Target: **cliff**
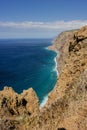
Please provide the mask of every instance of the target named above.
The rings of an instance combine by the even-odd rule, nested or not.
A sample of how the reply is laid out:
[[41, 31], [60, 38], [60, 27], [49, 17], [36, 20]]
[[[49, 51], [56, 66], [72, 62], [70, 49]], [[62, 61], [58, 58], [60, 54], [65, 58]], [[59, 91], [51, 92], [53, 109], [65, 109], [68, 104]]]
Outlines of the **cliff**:
[[10, 87], [10, 91], [9, 92], [9, 88], [5, 88], [4, 90], [0, 92], [0, 118], [1, 128], [3, 128], [3, 130], [10, 130], [9, 125], [11, 128], [11, 130], [13, 129], [18, 130], [86, 130], [87, 128], [87, 26], [84, 27], [78, 30], [68, 31], [61, 33], [54, 41], [53, 47], [49, 47], [52, 49], [59, 52], [60, 55], [58, 59], [57, 57], [59, 76], [56, 85], [52, 91], [49, 95], [47, 104], [40, 111], [39, 108], [38, 100], [34, 92], [31, 88], [31, 90], [27, 90], [20, 95], [16, 94]]
[[0, 91], [0, 130], [12, 130], [16, 129], [14, 130], [20, 129], [20, 130], [24, 129], [26, 118], [30, 118], [29, 119], [36, 114], [38, 114], [39, 110], [39, 102], [37, 97], [33, 89], [31, 88], [27, 90], [24, 90], [23, 93], [19, 94], [18, 94], [15, 92], [14, 91], [11, 87], [4, 87], [4, 90], [2, 91]]

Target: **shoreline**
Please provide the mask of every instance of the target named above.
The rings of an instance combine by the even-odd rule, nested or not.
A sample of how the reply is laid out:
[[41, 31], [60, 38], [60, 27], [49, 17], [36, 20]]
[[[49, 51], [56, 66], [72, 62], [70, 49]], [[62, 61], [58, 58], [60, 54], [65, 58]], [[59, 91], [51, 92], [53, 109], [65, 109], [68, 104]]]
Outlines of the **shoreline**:
[[59, 56], [58, 51], [57, 53], [56, 51], [57, 55], [54, 59], [56, 65], [55, 66], [55, 70], [57, 74], [57, 78], [59, 74], [58, 71], [58, 64], [57, 59]]
[[40, 104], [39, 108], [42, 109], [44, 107], [48, 100], [48, 95], [47, 95], [45, 96], [44, 96], [43, 100]]
[[[56, 53], [57, 54], [54, 59], [55, 65], [55, 69], [54, 67], [53, 71], [56, 71], [57, 77], [57, 79], [59, 75], [58, 70], [58, 64], [57, 60], [59, 56], [59, 54], [57, 50], [54, 46], [55, 42], [54, 44], [54, 41], [52, 45], [45, 48], [46, 50], [50, 50]], [[39, 108], [41, 109], [47, 104], [50, 91], [46, 96], [44, 96], [43, 100], [40, 104], [40, 107]], [[55, 86], [56, 86], [57, 80], [53, 88], [53, 90]], [[52, 91], [52, 90], [51, 89], [51, 91]]]
[[57, 54], [54, 60], [55, 60], [56, 65], [57, 77], [59, 75], [58, 68], [58, 63], [59, 53], [54, 44], [55, 44], [55, 40], [54, 40], [52, 45], [48, 47], [48, 50], [51, 50]]

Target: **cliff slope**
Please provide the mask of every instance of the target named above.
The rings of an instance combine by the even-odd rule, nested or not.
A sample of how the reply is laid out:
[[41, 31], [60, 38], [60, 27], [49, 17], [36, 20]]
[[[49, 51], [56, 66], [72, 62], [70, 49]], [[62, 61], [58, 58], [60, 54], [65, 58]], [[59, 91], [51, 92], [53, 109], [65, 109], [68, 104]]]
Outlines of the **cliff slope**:
[[87, 128], [87, 25], [79, 30], [70, 31], [61, 33], [56, 39], [53, 46], [54, 46], [55, 50], [60, 52], [60, 56], [58, 60], [57, 58], [59, 65], [58, 64], [59, 73], [59, 77], [56, 85], [54, 89], [49, 95], [48, 101], [45, 107], [41, 110], [39, 114], [29, 127], [30, 129], [43, 130], [86, 130]]

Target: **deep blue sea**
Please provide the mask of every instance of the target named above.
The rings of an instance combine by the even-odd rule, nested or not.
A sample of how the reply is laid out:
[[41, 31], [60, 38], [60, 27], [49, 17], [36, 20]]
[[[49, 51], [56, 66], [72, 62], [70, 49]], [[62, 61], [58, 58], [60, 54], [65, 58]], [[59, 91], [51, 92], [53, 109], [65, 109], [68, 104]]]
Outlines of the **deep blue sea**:
[[4, 86], [12, 86], [13, 88], [16, 92], [20, 93], [25, 89], [27, 89], [31, 87], [36, 91], [38, 98], [39, 96], [40, 103], [41, 103], [46, 95], [52, 90], [55, 85], [57, 78], [57, 72], [55, 68], [56, 62], [55, 64], [55, 60], [54, 60], [57, 54], [56, 53], [52, 51], [47, 49], [48, 46], [52, 44], [50, 39], [12, 39], [8, 40], [4, 39], [6, 40], [0, 40], [0, 90], [2, 90]]

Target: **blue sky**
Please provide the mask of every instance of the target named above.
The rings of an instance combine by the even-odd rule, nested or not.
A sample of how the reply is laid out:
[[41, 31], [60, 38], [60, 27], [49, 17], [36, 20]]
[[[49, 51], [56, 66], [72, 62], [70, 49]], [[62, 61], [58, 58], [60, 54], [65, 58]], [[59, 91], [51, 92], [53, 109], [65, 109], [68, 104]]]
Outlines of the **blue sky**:
[[0, 0], [0, 38], [52, 38], [62, 31], [72, 29], [78, 28], [82, 26], [87, 25], [87, 0]]

